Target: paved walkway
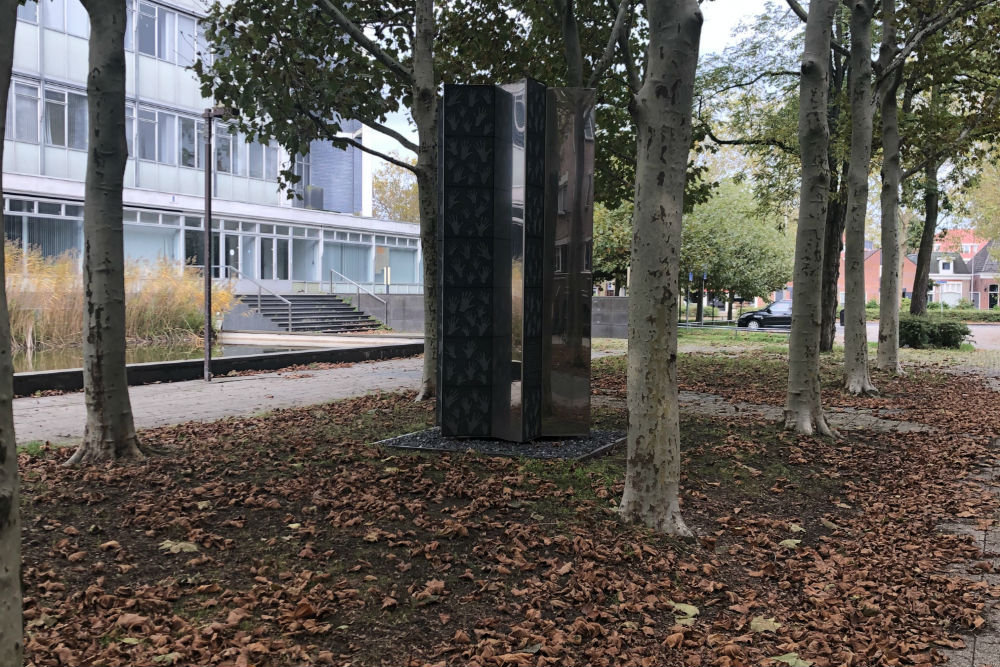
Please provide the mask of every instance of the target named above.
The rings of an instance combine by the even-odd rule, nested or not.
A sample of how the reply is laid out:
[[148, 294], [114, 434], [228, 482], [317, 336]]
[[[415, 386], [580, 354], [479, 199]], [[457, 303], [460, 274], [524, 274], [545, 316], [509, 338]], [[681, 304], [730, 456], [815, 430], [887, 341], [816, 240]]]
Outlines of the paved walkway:
[[[283, 372], [218, 378], [209, 383], [192, 381], [131, 387], [130, 392], [136, 428], [147, 428], [189, 421], [211, 421], [230, 416], [251, 415], [279, 408], [316, 404], [381, 390], [388, 391], [419, 388], [423, 358], [409, 358], [356, 364], [348, 368]], [[18, 444], [34, 441], [69, 442], [82, 438], [85, 421], [85, 409], [82, 392], [54, 396], [21, 398], [14, 401], [15, 430]]]

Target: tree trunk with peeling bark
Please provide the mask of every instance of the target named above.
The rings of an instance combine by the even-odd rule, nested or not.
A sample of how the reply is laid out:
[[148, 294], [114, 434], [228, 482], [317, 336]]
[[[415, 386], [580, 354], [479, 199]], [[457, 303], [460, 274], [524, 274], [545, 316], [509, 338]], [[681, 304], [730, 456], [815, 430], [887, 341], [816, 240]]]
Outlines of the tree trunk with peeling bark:
[[127, 157], [125, 130], [125, 62], [124, 37], [126, 18], [125, 0], [83, 0], [84, 5], [90, 17], [89, 68], [87, 87], [88, 113], [88, 156], [85, 187], [83, 284], [84, 288], [84, 387], [87, 418], [83, 442], [68, 463], [92, 463], [145, 458], [136, 436], [127, 385], [125, 351], [126, 346], [122, 190]]
[[[897, 374], [901, 372], [898, 354], [899, 342], [900, 278], [900, 242], [898, 209], [901, 178], [900, 145], [897, 92], [903, 73], [902, 65], [895, 72], [885, 77], [879, 87], [877, 98], [880, 105], [882, 123], [881, 136], [883, 152], [881, 202], [881, 229], [882, 259], [880, 284], [879, 327], [879, 339], [876, 363], [878, 369]], [[879, 71], [883, 72], [897, 54], [895, 0], [883, 0], [882, 7], [883, 40], [880, 48]]]
[[837, 4], [836, 0], [813, 0], [809, 7], [801, 69], [799, 125], [799, 140], [802, 164], [799, 218], [796, 239], [794, 278], [795, 291], [789, 347], [789, 375], [785, 414], [786, 427], [804, 434], [832, 434], [823, 414], [820, 391], [819, 364], [821, 316], [821, 296], [825, 229], [829, 199], [829, 128], [827, 115], [832, 21]]
[[868, 178], [870, 170], [873, 128], [871, 48], [872, 50], [872, 22], [875, 0], [851, 0], [851, 61], [849, 85], [852, 123], [846, 227], [845, 274], [845, 387], [850, 394], [863, 395], [877, 391], [870, 378], [868, 358], [864, 261], [865, 224], [868, 198]]
[[677, 388], [677, 302], [681, 229], [686, 172], [692, 136], [691, 120], [695, 74], [703, 19], [696, 0], [646, 0], [649, 34], [645, 78], [632, 106], [637, 128], [637, 161], [629, 307], [628, 398], [629, 420], [625, 487], [620, 506], [621, 516], [627, 521], [643, 523], [655, 531], [689, 536], [679, 508], [680, 454], [679, 419]]
[[433, 9], [433, 0], [415, 0], [415, 26], [412, 63], [413, 81], [413, 101], [411, 111], [418, 132], [417, 175], [420, 216], [424, 290], [424, 355], [422, 385], [416, 400], [430, 399], [436, 395], [437, 377], [438, 343], [437, 339], [438, 281], [437, 229], [438, 221], [438, 181], [437, 164], [438, 146], [437, 91], [433, 57], [433, 43], [436, 30]]
[[[11, 354], [9, 314], [6, 295], [4, 258], [0, 256], [0, 665], [23, 665], [23, 627], [21, 577], [21, 531], [19, 507], [19, 478], [12, 406], [13, 392], [13, 367]], [[0, 137], [4, 136], [6, 126], [8, 95], [10, 85], [14, 52], [17, 0], [0, 0]], [[0, 140], [0, 165], [3, 161], [3, 146]], [[2, 172], [0, 172], [0, 192], [2, 192]]]

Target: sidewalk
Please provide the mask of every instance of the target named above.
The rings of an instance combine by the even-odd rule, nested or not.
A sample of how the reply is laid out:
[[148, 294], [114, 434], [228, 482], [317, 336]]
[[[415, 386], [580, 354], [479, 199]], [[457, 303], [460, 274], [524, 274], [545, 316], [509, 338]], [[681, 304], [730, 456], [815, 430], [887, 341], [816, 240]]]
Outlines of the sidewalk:
[[[232, 416], [254, 415], [274, 409], [322, 403], [381, 390], [390, 391], [419, 388], [423, 358], [408, 358], [376, 362], [359, 363], [347, 368], [282, 372], [218, 378], [207, 384], [202, 380], [131, 387], [130, 394], [136, 428], [148, 428], [190, 421], [210, 421]], [[83, 392], [53, 396], [14, 399], [14, 416], [16, 439], [19, 444], [35, 441], [68, 442], [82, 438], [86, 417]]]

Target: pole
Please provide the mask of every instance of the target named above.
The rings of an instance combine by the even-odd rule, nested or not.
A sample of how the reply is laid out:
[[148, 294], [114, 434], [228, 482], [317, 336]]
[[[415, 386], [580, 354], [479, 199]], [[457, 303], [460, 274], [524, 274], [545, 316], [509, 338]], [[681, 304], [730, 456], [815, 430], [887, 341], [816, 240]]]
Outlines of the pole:
[[203, 115], [205, 122], [205, 144], [204, 153], [205, 167], [203, 252], [204, 258], [204, 380], [209, 383], [212, 377], [211, 366], [212, 331], [212, 259], [211, 253], [212, 187], [212, 125], [214, 121], [212, 111], [207, 109]]

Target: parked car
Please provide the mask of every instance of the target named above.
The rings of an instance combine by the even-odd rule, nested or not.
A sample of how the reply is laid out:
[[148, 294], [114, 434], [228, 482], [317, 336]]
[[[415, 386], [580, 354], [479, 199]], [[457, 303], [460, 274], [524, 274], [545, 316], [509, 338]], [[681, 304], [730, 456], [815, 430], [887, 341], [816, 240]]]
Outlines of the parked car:
[[751, 329], [768, 328], [782, 328], [791, 326], [792, 300], [782, 300], [773, 303], [763, 309], [742, 314], [737, 321], [737, 326]]

